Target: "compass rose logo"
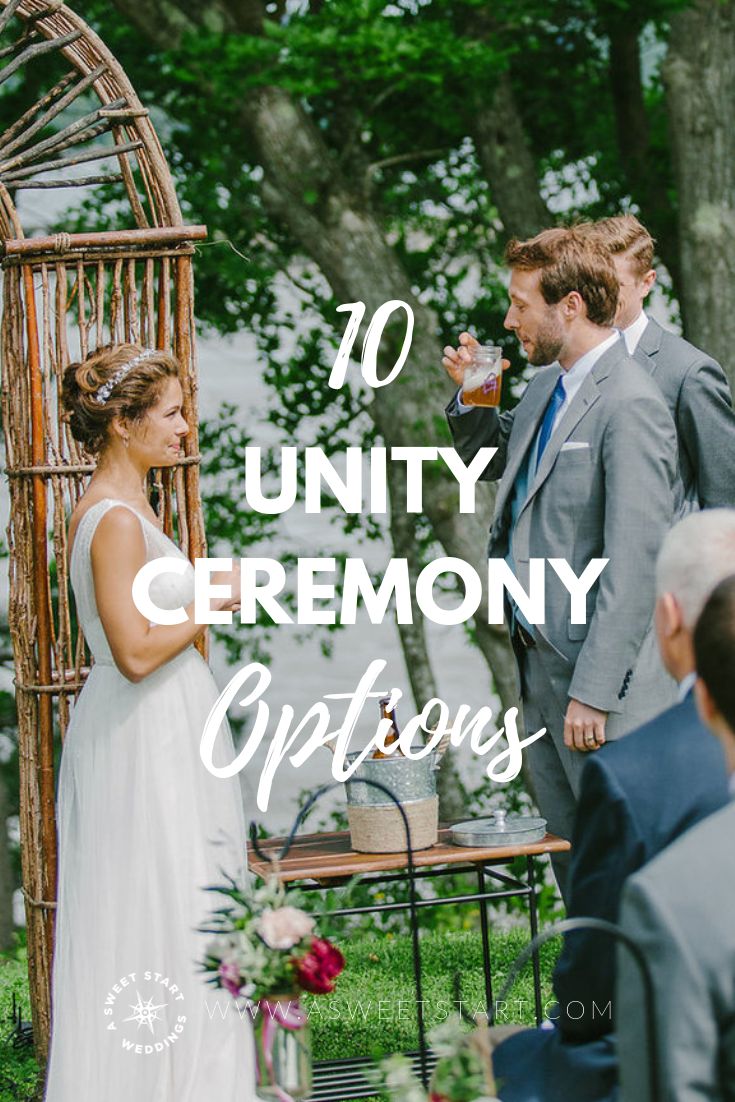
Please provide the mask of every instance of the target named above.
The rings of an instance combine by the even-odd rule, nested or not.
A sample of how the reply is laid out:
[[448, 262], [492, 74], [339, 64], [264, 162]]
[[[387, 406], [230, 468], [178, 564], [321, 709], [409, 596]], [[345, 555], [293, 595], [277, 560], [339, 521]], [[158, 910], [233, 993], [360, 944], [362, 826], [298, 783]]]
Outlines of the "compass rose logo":
[[126, 1022], [131, 1021], [137, 1022], [138, 1026], [147, 1026], [152, 1034], [154, 1033], [153, 1022], [161, 1019], [158, 1011], [169, 1005], [165, 1003], [153, 1005], [153, 999], [143, 1000], [139, 992], [136, 992], [137, 998], [137, 1004], [130, 1004], [133, 1014], [122, 1020]]
[[159, 1052], [179, 1042], [187, 1019], [184, 1009], [184, 992], [165, 972], [146, 970], [127, 973], [114, 982], [106, 996], [103, 1011], [107, 1031], [124, 1050], [139, 1055], [148, 1055]]

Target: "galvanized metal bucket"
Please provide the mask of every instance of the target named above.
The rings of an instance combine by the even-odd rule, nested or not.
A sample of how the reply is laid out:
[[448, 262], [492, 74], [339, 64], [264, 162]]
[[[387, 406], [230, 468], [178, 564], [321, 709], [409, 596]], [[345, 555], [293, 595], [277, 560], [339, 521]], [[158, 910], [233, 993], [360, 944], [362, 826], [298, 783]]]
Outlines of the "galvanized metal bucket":
[[[386, 786], [402, 804], [436, 795], [436, 775], [443, 755], [437, 751], [433, 751], [417, 761], [398, 754], [383, 758], [366, 758], [357, 768], [353, 777], [378, 782]], [[385, 793], [367, 784], [351, 784], [348, 779], [345, 784], [348, 806], [395, 806]], [[350, 765], [360, 757], [360, 751], [346, 755], [346, 762]]]
[[[437, 748], [418, 760], [395, 753], [385, 758], [367, 758], [355, 769], [354, 778], [375, 781], [386, 786], [399, 802], [407, 817], [413, 850], [425, 849], [435, 844], [438, 837], [438, 797], [436, 791], [436, 774], [449, 741], [447, 734]], [[405, 825], [399, 810], [385, 793], [367, 784], [352, 784], [346, 780], [347, 810], [352, 846], [357, 852], [378, 853], [405, 852], [407, 847]], [[347, 763], [352, 765], [360, 756], [360, 751], [345, 756]]]

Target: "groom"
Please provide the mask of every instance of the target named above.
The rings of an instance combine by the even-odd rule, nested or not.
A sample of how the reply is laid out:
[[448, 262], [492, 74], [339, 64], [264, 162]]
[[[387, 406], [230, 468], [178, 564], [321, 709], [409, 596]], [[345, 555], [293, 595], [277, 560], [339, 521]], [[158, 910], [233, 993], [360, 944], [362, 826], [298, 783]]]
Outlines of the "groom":
[[[527, 591], [530, 558], [564, 558], [579, 577], [592, 558], [607, 558], [608, 564], [588, 595], [586, 624], [572, 624], [569, 595], [558, 579], [547, 575], [545, 624], [531, 625], [514, 604], [508, 608], [511, 637], [518, 664], [526, 725], [530, 729], [547, 728], [547, 735], [528, 748], [526, 758], [537, 803], [552, 832], [570, 839], [585, 755], [647, 720], [674, 700], [674, 684], [660, 665], [652, 629], [655, 557], [673, 518], [677, 436], [666, 402], [643, 368], [632, 360], [613, 325], [619, 284], [609, 254], [574, 229], [551, 229], [526, 242], [510, 241], [505, 255], [511, 274], [505, 327], [516, 333], [531, 365], [558, 364], [537, 371], [514, 410], [502, 412], [463, 406], [459, 391], [446, 410], [456, 449], [467, 464], [483, 445], [498, 448], [482, 477], [499, 481], [487, 557], [505, 557]], [[463, 358], [451, 348], [445, 349], [445, 367], [461, 388]], [[561, 892], [565, 897], [568, 855], [557, 856], [554, 865]]]

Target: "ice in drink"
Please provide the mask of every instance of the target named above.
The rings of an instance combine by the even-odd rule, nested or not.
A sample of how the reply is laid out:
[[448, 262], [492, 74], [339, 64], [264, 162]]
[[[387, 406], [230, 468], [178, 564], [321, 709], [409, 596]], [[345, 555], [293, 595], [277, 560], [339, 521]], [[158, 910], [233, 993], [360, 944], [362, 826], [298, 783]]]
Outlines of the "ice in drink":
[[469, 405], [489, 407], [497, 407], [500, 403], [502, 372], [502, 348], [491, 345], [481, 345], [474, 349], [472, 361], [465, 368], [461, 399], [464, 404]]

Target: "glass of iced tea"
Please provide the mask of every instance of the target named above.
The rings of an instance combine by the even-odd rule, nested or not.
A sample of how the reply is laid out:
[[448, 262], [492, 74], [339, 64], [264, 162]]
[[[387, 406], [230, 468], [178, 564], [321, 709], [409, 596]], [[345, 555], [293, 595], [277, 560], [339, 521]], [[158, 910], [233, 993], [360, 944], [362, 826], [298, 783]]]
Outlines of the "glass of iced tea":
[[494, 345], [479, 345], [474, 349], [471, 362], [465, 367], [461, 400], [466, 405], [497, 407], [500, 402], [502, 374], [502, 348]]

